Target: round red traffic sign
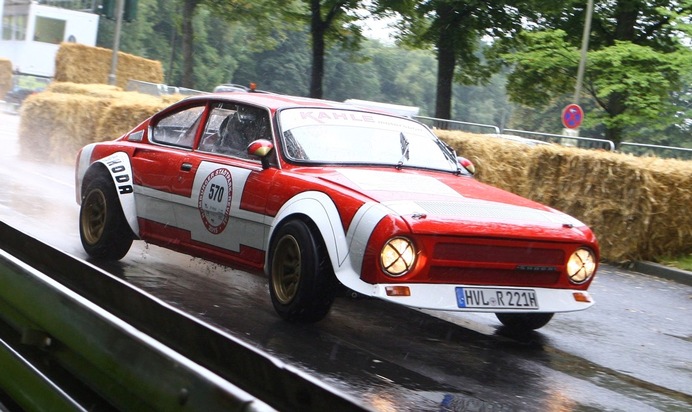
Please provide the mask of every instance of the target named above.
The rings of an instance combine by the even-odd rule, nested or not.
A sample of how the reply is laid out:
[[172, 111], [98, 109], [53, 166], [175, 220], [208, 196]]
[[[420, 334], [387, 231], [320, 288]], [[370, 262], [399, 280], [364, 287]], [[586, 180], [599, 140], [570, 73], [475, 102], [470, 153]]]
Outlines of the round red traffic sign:
[[582, 109], [579, 105], [575, 104], [569, 104], [564, 108], [561, 116], [563, 125], [567, 128], [574, 129], [578, 128], [581, 124], [584, 117], [584, 114]]

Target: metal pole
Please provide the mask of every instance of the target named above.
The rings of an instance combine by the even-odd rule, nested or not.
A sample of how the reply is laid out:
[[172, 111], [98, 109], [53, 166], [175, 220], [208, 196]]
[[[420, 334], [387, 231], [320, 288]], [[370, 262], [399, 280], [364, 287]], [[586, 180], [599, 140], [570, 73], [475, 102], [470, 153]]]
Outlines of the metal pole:
[[593, 0], [588, 0], [587, 5], [585, 21], [582, 39], [581, 53], [577, 76], [577, 80], [575, 88], [575, 92], [573, 102], [574, 104], [578, 104], [579, 102], [585, 69], [590, 34], [593, 9]]
[[116, 85], [116, 74], [118, 62], [118, 58], [119, 46], [122, 23], [123, 14], [124, 8], [124, 0], [116, 0], [116, 26], [114, 36], [114, 43], [112, 53], [111, 71], [109, 75], [109, 85]]
[[[4, 6], [5, 0], [0, 0], [0, 40], [2, 40], [3, 33], [4, 27], [3, 29], [4, 13]], [[11, 40], [11, 37], [10, 39], [7, 40]]]

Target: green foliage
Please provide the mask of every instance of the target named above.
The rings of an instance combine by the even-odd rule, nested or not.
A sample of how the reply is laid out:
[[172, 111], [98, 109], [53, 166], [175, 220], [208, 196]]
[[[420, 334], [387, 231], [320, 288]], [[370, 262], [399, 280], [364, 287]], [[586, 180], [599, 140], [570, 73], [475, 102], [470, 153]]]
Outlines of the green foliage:
[[523, 43], [523, 48], [521, 52], [517, 51], [502, 56], [514, 69], [508, 77], [507, 93], [512, 101], [528, 106], [540, 107], [546, 104], [548, 96], [558, 96], [572, 91], [574, 87], [579, 59], [579, 51], [565, 40], [566, 32], [559, 30], [521, 34], [520, 38]]
[[[670, 100], [670, 91], [679, 90], [680, 73], [686, 66], [692, 70], [692, 65], [685, 65], [683, 57], [680, 52], [672, 53], [660, 53], [647, 46], [641, 46], [628, 42], [618, 42], [614, 45], [589, 53], [589, 70], [588, 81], [591, 92], [604, 110], [593, 112], [594, 121], [600, 121], [608, 128], [623, 128], [639, 125], [647, 125], [651, 128], [661, 129], [674, 122], [674, 117], [677, 110]], [[608, 101], [614, 95], [621, 96], [622, 111], [617, 112]]]
[[[692, 71], [692, 50], [689, 45], [690, 24], [692, 1], [660, 0], [617, 0], [611, 2], [597, 3], [594, 12], [586, 70], [583, 105], [586, 115], [582, 131], [591, 136], [607, 138], [616, 142], [623, 140], [654, 143], [663, 141], [683, 143], [685, 139], [682, 132], [690, 127], [689, 110], [684, 108], [689, 96], [683, 77]], [[574, 88], [585, 13], [584, 1], [570, 0], [568, 5], [545, 3], [538, 11], [531, 33], [518, 37], [513, 45], [514, 49], [502, 55], [514, 70], [509, 77], [508, 93], [513, 101], [542, 112], [556, 104], [564, 104], [565, 99]]]
[[237, 61], [237, 70], [225, 81], [246, 85], [252, 82], [256, 83], [259, 89], [286, 94], [303, 96], [307, 95], [309, 90], [310, 54], [307, 45], [309, 41], [307, 30], [287, 32], [284, 41], [275, 48], [266, 50], [259, 50], [255, 52], [251, 50], [238, 51], [235, 57]]
[[[618, 142], [626, 132], [646, 127], [648, 131], [662, 131], [679, 120], [680, 108], [670, 97], [684, 86], [680, 75], [692, 71], [692, 50], [681, 48], [672, 52], [661, 52], [650, 47], [624, 41], [615, 41], [614, 44], [588, 53], [585, 81], [585, 88], [591, 101], [584, 104], [589, 109], [585, 118], [583, 129], [594, 131], [601, 125], [605, 127], [607, 137]], [[561, 30], [526, 33], [521, 37], [523, 45], [521, 50], [503, 55], [507, 62], [513, 65], [514, 70], [509, 76], [508, 93], [512, 101], [528, 106], [538, 108], [549, 106], [557, 101], [564, 104], [564, 96], [572, 92], [575, 83], [579, 54], [578, 50], [568, 42], [566, 33]], [[607, 130], [621, 132], [608, 135]]]

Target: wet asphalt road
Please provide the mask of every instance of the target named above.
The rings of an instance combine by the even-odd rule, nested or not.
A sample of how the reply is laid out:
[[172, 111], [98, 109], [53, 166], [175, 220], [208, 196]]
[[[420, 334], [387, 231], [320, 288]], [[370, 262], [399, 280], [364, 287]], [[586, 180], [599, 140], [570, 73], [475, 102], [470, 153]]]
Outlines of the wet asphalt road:
[[[152, 246], [138, 240], [124, 260], [102, 267], [181, 309], [218, 326], [361, 401], [364, 407], [378, 411], [692, 411], [692, 287], [641, 275], [604, 264], [590, 290], [598, 303], [587, 311], [557, 315], [544, 329], [522, 336], [510, 335], [492, 315], [421, 312], [370, 299], [339, 298], [326, 320], [314, 325], [295, 325], [282, 322], [272, 310], [266, 279]], [[79, 241], [77, 225], [78, 207], [74, 199], [73, 166], [20, 160], [16, 133], [19, 117], [0, 113], [0, 220], [78, 257], [87, 258]]]

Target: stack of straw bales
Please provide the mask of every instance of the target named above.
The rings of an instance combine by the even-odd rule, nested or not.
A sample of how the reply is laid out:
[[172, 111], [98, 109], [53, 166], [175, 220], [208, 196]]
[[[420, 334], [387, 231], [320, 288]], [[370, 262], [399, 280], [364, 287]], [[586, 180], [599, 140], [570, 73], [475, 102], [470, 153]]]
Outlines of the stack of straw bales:
[[73, 163], [78, 149], [89, 143], [114, 139], [129, 131], [142, 121], [183, 96], [156, 97], [133, 92], [124, 92], [119, 87], [100, 84], [90, 85], [71, 83], [53, 83], [43, 92], [29, 96], [22, 105], [19, 134], [21, 152], [25, 156], [41, 160], [48, 160], [60, 163]]
[[6, 59], [0, 58], [0, 99], [3, 99], [5, 95], [12, 87], [12, 65], [10, 60]]
[[[59, 82], [68, 82], [88, 84], [108, 84], [112, 58], [112, 50], [73, 43], [62, 43], [56, 56], [55, 80]], [[124, 88], [129, 80], [137, 80], [155, 83], [163, 83], [163, 68], [159, 61], [151, 60], [128, 54], [119, 52], [116, 73], [117, 86]]]
[[474, 161], [479, 170], [477, 179], [548, 205], [576, 217], [594, 229], [600, 241], [603, 256], [608, 260], [618, 262], [680, 255], [692, 252], [692, 162], [650, 157], [637, 157], [616, 153], [570, 148], [554, 145], [529, 146], [487, 136], [465, 134], [460, 132], [436, 131], [438, 135], [454, 147], [458, 153]]

